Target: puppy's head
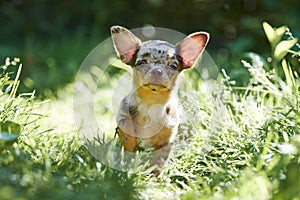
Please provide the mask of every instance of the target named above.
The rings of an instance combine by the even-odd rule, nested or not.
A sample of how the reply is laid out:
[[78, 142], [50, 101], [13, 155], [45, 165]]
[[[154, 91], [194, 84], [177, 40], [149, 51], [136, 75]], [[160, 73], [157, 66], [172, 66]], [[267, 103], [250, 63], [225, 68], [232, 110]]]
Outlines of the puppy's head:
[[118, 26], [113, 26], [111, 29], [112, 38], [116, 52], [119, 57], [124, 63], [132, 66], [134, 72], [133, 77], [134, 88], [142, 87], [146, 88], [153, 92], [157, 92], [165, 90], [171, 90], [175, 88], [178, 75], [183, 70], [193, 67], [193, 66], [203, 51], [209, 39], [209, 34], [205, 32], [197, 32], [188, 36], [176, 44], [175, 46], [167, 42], [158, 40], [152, 40], [143, 42], [131, 32], [125, 28]]

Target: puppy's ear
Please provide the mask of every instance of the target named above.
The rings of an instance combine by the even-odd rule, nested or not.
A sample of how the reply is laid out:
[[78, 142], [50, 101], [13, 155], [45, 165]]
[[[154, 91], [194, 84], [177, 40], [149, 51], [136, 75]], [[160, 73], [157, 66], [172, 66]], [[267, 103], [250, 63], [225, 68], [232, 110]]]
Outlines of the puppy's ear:
[[138, 38], [131, 32], [127, 29], [123, 27], [119, 26], [112, 26], [111, 29], [111, 34], [115, 49], [116, 52], [119, 57], [124, 63], [129, 64], [132, 59], [142, 43], [140, 39]]
[[176, 49], [176, 54], [178, 54], [182, 59], [183, 69], [191, 68], [194, 65], [206, 46], [208, 42], [209, 38], [209, 34], [205, 32], [197, 32], [192, 34], [191, 34], [178, 43], [177, 43], [175, 47]]

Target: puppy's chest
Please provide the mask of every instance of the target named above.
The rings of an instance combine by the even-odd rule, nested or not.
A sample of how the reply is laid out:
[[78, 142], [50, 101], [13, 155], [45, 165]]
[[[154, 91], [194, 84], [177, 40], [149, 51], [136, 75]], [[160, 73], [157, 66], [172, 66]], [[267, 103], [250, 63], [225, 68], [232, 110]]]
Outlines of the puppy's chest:
[[147, 106], [141, 102], [134, 106], [130, 106], [130, 113], [134, 122], [136, 134], [140, 137], [147, 138], [151, 137], [157, 133], [164, 129], [172, 129], [178, 125], [180, 120], [179, 112], [177, 102], [172, 101], [167, 104], [155, 104], [151, 106]]
[[168, 117], [165, 111], [166, 107], [165, 105], [157, 104], [154, 105], [150, 107], [143, 104], [144, 103], [139, 103], [138, 105], [131, 107], [134, 112], [131, 112], [131, 116], [132, 116], [135, 123], [135, 128], [138, 133], [138, 135], [145, 134], [145, 132], [150, 132], [156, 130], [165, 125], [165, 123]]

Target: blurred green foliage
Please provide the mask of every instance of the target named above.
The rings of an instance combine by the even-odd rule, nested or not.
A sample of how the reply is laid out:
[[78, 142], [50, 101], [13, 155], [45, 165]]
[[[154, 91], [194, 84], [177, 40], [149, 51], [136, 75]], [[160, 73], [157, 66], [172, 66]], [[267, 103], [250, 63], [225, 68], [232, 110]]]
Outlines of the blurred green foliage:
[[[211, 40], [207, 49], [218, 66], [227, 70], [230, 76], [242, 85], [246, 85], [249, 74], [242, 66], [240, 61], [246, 51], [258, 52], [266, 57], [271, 54], [261, 25], [264, 20], [276, 27], [284, 25], [290, 28], [293, 33], [300, 33], [298, 22], [300, 14], [298, 9], [299, 5], [298, 0], [285, 1], [281, 0], [245, 0], [241, 1], [217, 0], [186, 0], [182, 1], [162, 0], [129, 1], [111, 0], [93, 0], [89, 1], [77, 0], [47, 0], [43, 1], [35, 0], [2, 0], [0, 4], [0, 61], [8, 57], [20, 57], [24, 65], [22, 76], [22, 91], [30, 91], [34, 88], [39, 94], [43, 93], [47, 94], [73, 80], [75, 74], [81, 63], [90, 50], [109, 36], [109, 26], [119, 24], [131, 28], [142, 27], [147, 24], [176, 30], [186, 34], [200, 30], [208, 31], [211, 35]], [[289, 57], [293, 69], [297, 68], [296, 58]]]

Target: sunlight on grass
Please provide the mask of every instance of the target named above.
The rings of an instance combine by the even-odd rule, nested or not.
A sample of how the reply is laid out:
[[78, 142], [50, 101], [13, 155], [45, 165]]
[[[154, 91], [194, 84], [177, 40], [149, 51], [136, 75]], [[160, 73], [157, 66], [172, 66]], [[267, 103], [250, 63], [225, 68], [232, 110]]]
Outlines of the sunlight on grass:
[[[0, 69], [0, 199], [163, 199], [279, 199], [299, 199], [300, 147], [300, 83], [298, 74], [293, 71], [289, 63], [281, 55], [276, 65], [280, 66], [284, 74], [281, 78], [276, 70], [268, 70], [268, 62], [256, 54], [248, 54], [249, 59], [241, 62], [249, 72], [251, 78], [247, 87], [240, 87], [222, 70], [223, 74], [216, 80], [201, 80], [192, 73], [185, 74], [185, 79], [189, 81], [180, 92], [180, 97], [185, 116], [184, 120], [174, 144], [173, 156], [160, 177], [153, 176], [141, 166], [136, 173], [130, 172], [126, 173], [111, 169], [92, 156], [87, 150], [77, 131], [77, 127], [74, 121], [73, 104], [73, 95], [74, 85], [70, 84], [58, 91], [57, 96], [53, 96], [44, 101], [35, 98], [35, 92], [18, 95], [19, 76], [21, 72], [20, 59], [7, 59]], [[122, 84], [118, 82], [124, 71], [113, 77], [105, 76], [95, 96], [95, 109], [97, 120], [109, 141], [113, 141], [115, 122], [113, 113], [115, 104], [111, 100], [116, 93], [114, 86]], [[270, 35], [275, 30], [265, 24], [269, 32], [267, 37], [277, 42], [274, 46], [281, 41]], [[280, 51], [298, 54], [297, 50]], [[6, 71], [11, 68], [14, 73]]]

